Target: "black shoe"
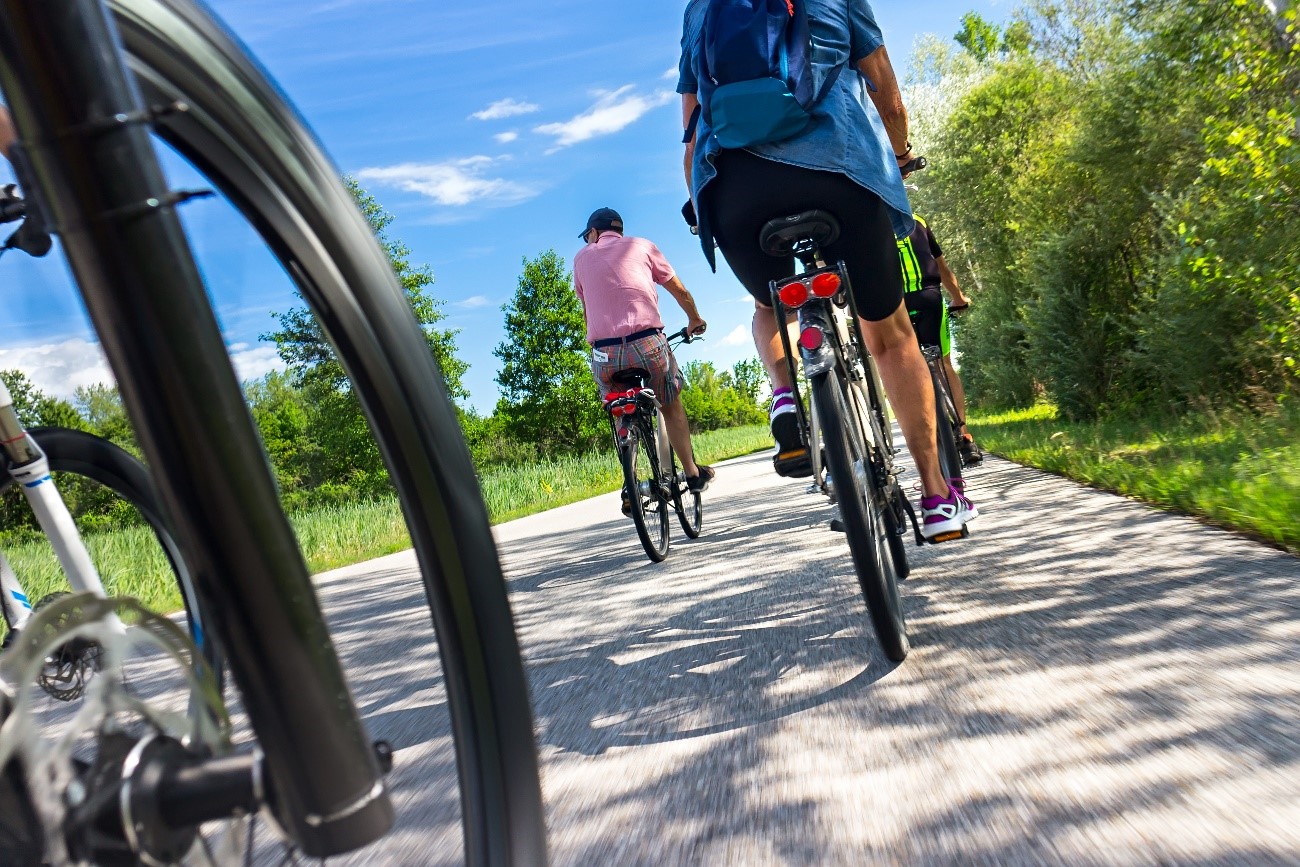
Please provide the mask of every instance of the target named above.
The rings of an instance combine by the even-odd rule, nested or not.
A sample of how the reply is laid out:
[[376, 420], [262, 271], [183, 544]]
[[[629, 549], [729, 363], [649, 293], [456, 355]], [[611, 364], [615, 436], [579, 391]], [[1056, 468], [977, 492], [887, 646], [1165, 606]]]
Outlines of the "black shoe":
[[777, 474], [783, 477], [794, 478], [808, 477], [812, 475], [812, 467], [809, 449], [803, 441], [796, 412], [786, 412], [773, 417], [771, 421], [771, 430], [776, 443], [777, 453], [773, 459], [774, 467]]
[[984, 456], [982, 450], [969, 434], [965, 434], [962, 439], [959, 446], [959, 453], [964, 466], [970, 467], [981, 464]]
[[716, 476], [716, 471], [710, 466], [702, 465], [698, 465], [699, 475], [686, 477], [688, 490], [693, 493], [700, 493], [706, 490], [711, 482]]

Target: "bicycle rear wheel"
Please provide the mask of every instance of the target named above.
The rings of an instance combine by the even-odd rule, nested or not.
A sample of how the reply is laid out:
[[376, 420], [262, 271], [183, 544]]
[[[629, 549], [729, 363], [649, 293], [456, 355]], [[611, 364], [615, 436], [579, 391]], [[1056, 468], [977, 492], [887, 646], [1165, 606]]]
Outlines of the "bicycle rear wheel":
[[665, 559], [670, 548], [669, 527], [669, 511], [671, 507], [661, 483], [655, 441], [646, 424], [640, 422], [633, 427], [629, 437], [619, 451], [624, 479], [624, 493], [631, 504], [631, 514], [642, 546], [651, 561], [657, 563]]
[[836, 369], [813, 377], [811, 383], [816, 409], [821, 415], [822, 434], [828, 467], [832, 476], [856, 573], [878, 641], [889, 659], [901, 662], [908, 653], [909, 645], [893, 559], [886, 551], [889, 534], [881, 505], [883, 499], [874, 489], [869, 453], [860, 415], [853, 408], [844, 377]]

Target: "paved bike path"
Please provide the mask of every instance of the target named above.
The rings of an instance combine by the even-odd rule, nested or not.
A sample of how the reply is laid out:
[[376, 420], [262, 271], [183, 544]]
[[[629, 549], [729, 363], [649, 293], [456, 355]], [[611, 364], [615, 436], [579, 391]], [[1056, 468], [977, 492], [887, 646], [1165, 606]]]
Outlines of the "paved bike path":
[[[726, 463], [706, 497], [705, 535], [692, 543], [674, 525], [673, 550], [664, 564], [648, 563], [614, 493], [506, 524], [497, 529], [534, 692], [553, 864], [1292, 864], [1300, 862], [1300, 560], [1224, 532], [994, 458], [970, 475], [970, 490], [983, 512], [966, 541], [911, 551], [915, 571], [903, 588], [913, 653], [896, 667], [874, 645], [843, 537], [828, 530], [825, 500], [773, 475], [766, 454]], [[400, 747], [394, 782], [402, 818], [397, 834], [345, 864], [457, 863], [456, 793], [440, 681], [410, 555], [395, 556], [321, 576], [324, 601], [372, 732]]]

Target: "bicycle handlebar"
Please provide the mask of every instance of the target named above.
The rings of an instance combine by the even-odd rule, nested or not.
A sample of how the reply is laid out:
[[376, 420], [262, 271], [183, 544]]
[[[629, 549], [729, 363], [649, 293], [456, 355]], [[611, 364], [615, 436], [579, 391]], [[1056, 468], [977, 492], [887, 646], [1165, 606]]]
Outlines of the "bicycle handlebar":
[[683, 327], [682, 329], [666, 336], [666, 340], [670, 343], [676, 342], [680, 344], [689, 344], [703, 339], [703, 333], [693, 335], [689, 333], [687, 327]]

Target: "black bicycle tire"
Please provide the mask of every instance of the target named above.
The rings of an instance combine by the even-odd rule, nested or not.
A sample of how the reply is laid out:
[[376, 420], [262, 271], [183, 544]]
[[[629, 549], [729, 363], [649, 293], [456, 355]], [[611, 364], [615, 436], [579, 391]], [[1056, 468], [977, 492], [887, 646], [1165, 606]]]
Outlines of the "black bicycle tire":
[[937, 447], [941, 471], [948, 480], [963, 480], [962, 463], [956, 440], [957, 434], [955, 409], [943, 375], [935, 366], [942, 364], [942, 360], [931, 362], [932, 383], [935, 394]]
[[[893, 482], [884, 495], [886, 506], [882, 512], [889, 551], [897, 580], [902, 581], [909, 577], [911, 568], [903, 535], [907, 527], [907, 521], [901, 499], [904, 495], [899, 484]], [[861, 421], [873, 427], [873, 436], [884, 451], [878, 458], [892, 463], [895, 453], [892, 440], [892, 428], [886, 427], [887, 413], [884, 407], [883, 390], [872, 384], [878, 384], [877, 372], [872, 362], [869, 376], [854, 383], [852, 388], [857, 391], [867, 408], [870, 417]]]
[[109, 0], [131, 67], [148, 102], [162, 105], [183, 104], [188, 110], [165, 113], [155, 124], [156, 131], [239, 208], [297, 284], [354, 384], [397, 488], [420, 566], [442, 658], [459, 772], [466, 860], [470, 864], [546, 864], [544, 818], [528, 688], [500, 564], [470, 456], [438, 371], [385, 254], [342, 183], [341, 176], [299, 116], [240, 43], [204, 9], [185, 0]]
[[682, 481], [678, 476], [678, 468], [675, 451], [669, 446], [671, 472], [669, 476], [673, 500], [673, 505], [684, 533], [689, 539], [695, 539], [700, 536], [702, 529], [702, 498], [700, 492], [687, 491], [691, 504], [691, 519], [687, 518], [685, 501], [682, 495]]
[[[666, 559], [671, 543], [669, 538], [667, 509], [668, 503], [663, 499], [661, 487], [656, 480], [658, 473], [657, 461], [654, 455], [654, 440], [646, 435], [640, 424], [633, 427], [625, 444], [620, 449], [620, 458], [624, 479], [625, 493], [631, 504], [631, 514], [639, 540], [645, 553], [651, 562], [658, 563]], [[659, 534], [658, 543], [653, 538], [644, 500], [640, 493], [641, 478], [638, 469], [638, 454], [644, 454], [647, 468], [645, 481], [650, 482], [650, 499], [658, 504], [656, 512]]]
[[[849, 413], [843, 380], [836, 369], [812, 376], [811, 385], [817, 410], [821, 415], [822, 437], [855, 570], [878, 643], [889, 659], [899, 663], [906, 657], [909, 647], [904, 616], [895, 574], [885, 568], [885, 558], [880, 542], [885, 533], [883, 517], [877, 514], [876, 498], [863, 489], [856, 473], [848, 439], [856, 425]], [[865, 454], [865, 445], [859, 438], [859, 447]], [[873, 484], [868, 473], [868, 486]]]
[[[203, 626], [203, 619], [189, 571], [169, 528], [146, 468], [140, 461], [112, 442], [84, 431], [55, 427], [37, 427], [26, 430], [47, 458], [51, 472], [78, 475], [104, 486], [135, 507], [155, 535], [176, 577], [193, 637], [205, 662], [220, 680], [223, 669], [220, 647]], [[16, 484], [12, 477], [5, 475], [0, 481], [0, 494]]]

